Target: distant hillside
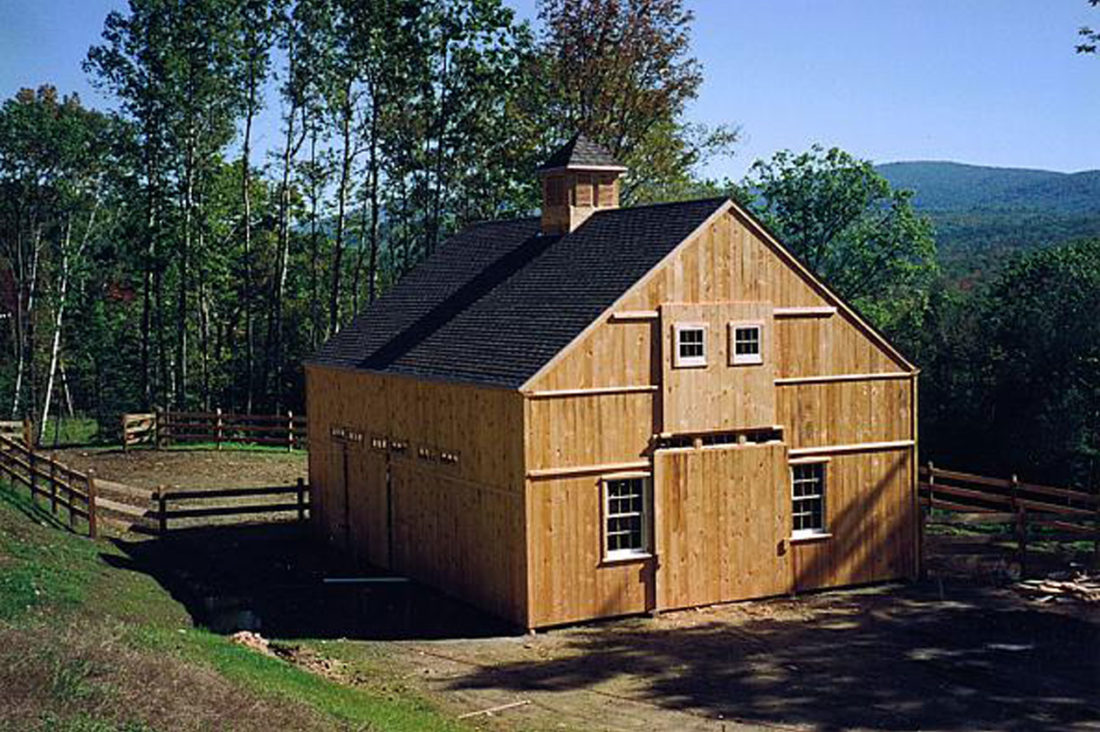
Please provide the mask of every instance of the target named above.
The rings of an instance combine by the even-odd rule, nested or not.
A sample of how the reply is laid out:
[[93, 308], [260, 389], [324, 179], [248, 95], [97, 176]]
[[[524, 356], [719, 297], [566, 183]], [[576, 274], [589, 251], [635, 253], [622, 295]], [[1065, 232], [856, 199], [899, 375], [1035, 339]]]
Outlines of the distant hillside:
[[931, 217], [936, 226], [938, 243], [944, 264], [960, 273], [989, 269], [1012, 252], [1051, 245], [1073, 239], [1100, 235], [1100, 171], [1096, 170], [1069, 174], [1042, 170], [987, 167], [948, 162], [922, 161], [890, 163], [876, 167], [895, 187], [913, 190], [917, 207]]

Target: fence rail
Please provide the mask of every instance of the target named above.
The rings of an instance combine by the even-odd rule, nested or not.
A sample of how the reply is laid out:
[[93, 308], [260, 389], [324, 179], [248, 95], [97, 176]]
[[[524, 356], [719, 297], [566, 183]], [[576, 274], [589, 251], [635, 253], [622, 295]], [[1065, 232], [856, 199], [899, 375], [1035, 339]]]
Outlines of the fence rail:
[[[1016, 476], [1006, 479], [938, 468], [930, 463], [920, 469], [919, 493], [922, 506], [941, 511], [926, 514], [924, 523], [948, 525], [1010, 525], [1022, 574], [1026, 574], [1028, 544], [1036, 541], [1065, 542], [1094, 541], [1094, 563], [1100, 566], [1100, 495], [1083, 491], [1019, 481]], [[1004, 541], [1004, 537], [995, 536], [957, 537], [959, 543], [996, 543]], [[940, 541], [951, 543], [952, 537], [940, 537]], [[1033, 529], [1043, 529], [1042, 533], [1036, 533]]]
[[83, 519], [89, 536], [94, 538], [98, 535], [97, 522], [97, 491], [94, 470], [85, 474], [72, 469], [60, 462], [51, 454], [43, 454], [15, 439], [0, 434], [0, 474], [5, 476], [13, 483], [21, 483], [30, 490], [32, 501], [38, 506], [40, 497], [46, 501], [52, 513], [57, 517], [59, 508], [66, 508], [70, 530], [77, 530], [77, 518]]
[[305, 416], [297, 416], [292, 412], [270, 415], [252, 415], [224, 412], [220, 408], [212, 412], [175, 412], [171, 411], [123, 414], [121, 418], [122, 443], [124, 451], [135, 445], [150, 444], [159, 447], [172, 444], [213, 442], [219, 450], [224, 443], [235, 442], [284, 446], [289, 450], [305, 447], [307, 438], [307, 424]]
[[[283, 486], [213, 490], [177, 490], [159, 489], [152, 495], [155, 506], [153, 513], [160, 535], [168, 533], [170, 520], [252, 515], [289, 512], [296, 512], [298, 521], [304, 521], [310, 508], [310, 486], [302, 479], [298, 479], [295, 485]], [[240, 503], [227, 503], [211, 506], [209, 502], [227, 499], [276, 497], [294, 495], [294, 502]]]
[[29, 445], [33, 442], [34, 434], [33, 424], [30, 420], [24, 419], [25, 420], [0, 421], [0, 437], [5, 437], [16, 441], [20, 441], [25, 445]]

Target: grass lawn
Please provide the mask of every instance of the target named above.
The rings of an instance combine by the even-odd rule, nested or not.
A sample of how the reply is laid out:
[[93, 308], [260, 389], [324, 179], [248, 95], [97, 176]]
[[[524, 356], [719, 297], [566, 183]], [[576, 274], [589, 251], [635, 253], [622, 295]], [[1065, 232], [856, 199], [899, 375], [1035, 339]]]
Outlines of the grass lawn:
[[385, 659], [364, 660], [353, 675], [370, 681], [348, 685], [337, 683], [278, 658], [263, 655], [193, 625], [183, 607], [149, 576], [132, 568], [126, 556], [109, 542], [88, 540], [60, 529], [23, 494], [0, 481], [0, 700], [0, 730], [56, 730], [75, 732], [230, 729], [235, 730], [315, 729], [322, 730], [451, 730], [463, 728], [398, 683], [385, 683]]

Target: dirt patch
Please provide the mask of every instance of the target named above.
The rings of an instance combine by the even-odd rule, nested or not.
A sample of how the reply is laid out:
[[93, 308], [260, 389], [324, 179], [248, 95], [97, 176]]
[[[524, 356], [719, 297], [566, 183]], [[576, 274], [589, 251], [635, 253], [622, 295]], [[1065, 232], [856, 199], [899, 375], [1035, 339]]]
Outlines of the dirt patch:
[[534, 637], [396, 644], [392, 660], [418, 687], [444, 704], [470, 711], [527, 699], [532, 703], [497, 714], [496, 725], [506, 729], [698, 730], [771, 729], [965, 729], [1046, 730], [1098, 729], [1100, 706], [1100, 616], [1084, 607], [1049, 609], [1024, 602], [1013, 591], [934, 582], [743, 603], [552, 631]]
[[159, 450], [142, 449], [131, 451], [74, 449], [58, 451], [58, 459], [81, 472], [93, 468], [100, 477], [141, 488], [154, 489], [161, 485], [175, 488], [204, 489], [290, 485], [308, 475], [307, 452], [283, 453], [271, 451]]

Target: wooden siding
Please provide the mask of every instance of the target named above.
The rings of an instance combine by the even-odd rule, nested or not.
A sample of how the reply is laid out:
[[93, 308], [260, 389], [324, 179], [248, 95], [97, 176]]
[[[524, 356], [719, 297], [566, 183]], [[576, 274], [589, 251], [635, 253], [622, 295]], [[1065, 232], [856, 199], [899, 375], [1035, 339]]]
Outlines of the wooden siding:
[[654, 406], [658, 396], [654, 393], [608, 394], [547, 399], [529, 399], [526, 406], [528, 417], [527, 472], [546, 469], [628, 462], [646, 458], [652, 436], [658, 432]]
[[789, 592], [791, 564], [786, 541], [791, 523], [786, 448], [780, 443], [758, 445], [729, 446], [657, 451], [654, 486], [656, 549], [659, 559], [656, 594], [658, 609], [672, 609]]
[[894, 579], [913, 575], [916, 570], [916, 518], [911, 498], [913, 462], [911, 448], [897, 450], [833, 456], [827, 465], [826, 506], [826, 529], [828, 538], [793, 543], [793, 568], [795, 589], [800, 591]]
[[777, 423], [785, 426], [785, 438], [792, 449], [832, 445], [884, 442], [912, 439], [912, 411], [910, 380], [877, 380], [783, 385], [776, 387]]
[[527, 513], [530, 593], [529, 600], [531, 627], [537, 627], [644, 612], [652, 606], [649, 593], [652, 586], [652, 560], [636, 560], [607, 563], [603, 561], [602, 532], [602, 505], [600, 475], [528, 480]]
[[[662, 389], [661, 432], [668, 433], [715, 431], [754, 427], [769, 427], [775, 424], [775, 402], [772, 306], [768, 303], [708, 303], [665, 303], [660, 308], [662, 367]], [[730, 365], [731, 337], [728, 326], [731, 322], [752, 322], [761, 324], [763, 363], [756, 365]], [[706, 325], [706, 365], [699, 367], [675, 367], [675, 326], [686, 322]]]
[[[522, 520], [524, 491], [523, 400], [517, 392], [312, 366], [307, 368], [307, 399], [310, 446], [310, 480], [313, 487], [313, 520], [320, 535], [347, 549], [356, 561], [386, 568], [393, 557], [393, 569], [429, 583], [521, 625], [526, 625], [525, 533]], [[363, 435], [361, 442], [342, 442], [332, 437], [332, 428], [350, 429]], [[407, 441], [404, 452], [378, 449], [371, 444], [380, 439]], [[457, 464], [438, 461], [439, 451], [458, 453]], [[387, 507], [386, 464], [390, 465], [392, 507]], [[420, 458], [419, 448], [430, 448], [435, 459]]]

